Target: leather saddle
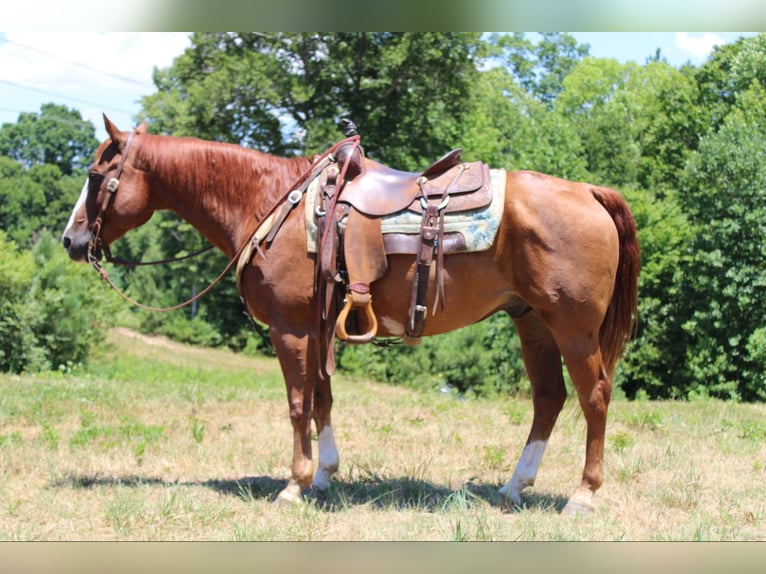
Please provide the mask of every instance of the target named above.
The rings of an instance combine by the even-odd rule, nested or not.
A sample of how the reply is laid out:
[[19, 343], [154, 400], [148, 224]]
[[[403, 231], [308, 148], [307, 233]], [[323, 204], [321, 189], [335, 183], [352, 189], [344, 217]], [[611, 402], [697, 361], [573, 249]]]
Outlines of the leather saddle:
[[[377, 321], [372, 305], [370, 285], [387, 273], [387, 254], [394, 253], [415, 255], [416, 267], [412, 288], [411, 302], [405, 329], [405, 342], [416, 345], [422, 335], [426, 313], [426, 301], [429, 289], [431, 263], [435, 260], [437, 285], [434, 309], [445, 301], [441, 276], [444, 254], [461, 248], [461, 240], [444, 235], [444, 214], [485, 208], [493, 200], [489, 167], [481, 162], [461, 163], [461, 149], [454, 149], [420, 172], [399, 171], [365, 157], [360, 145], [350, 145], [340, 147], [335, 155], [336, 163], [322, 173], [317, 204], [319, 288], [324, 304], [322, 315], [330, 338], [334, 335], [348, 343], [368, 343], [377, 335]], [[420, 233], [413, 235], [384, 238], [381, 229], [381, 217], [407, 211], [422, 215]]]
[[461, 164], [460, 159], [461, 149], [453, 150], [435, 162], [422, 173], [399, 171], [369, 159], [365, 158], [360, 175], [347, 182], [339, 200], [349, 203], [359, 212], [375, 217], [393, 214], [408, 209], [417, 213], [422, 212], [422, 205], [419, 199], [424, 196], [428, 200], [441, 197], [456, 175], [460, 175], [449, 191], [450, 205], [446, 206], [447, 213], [484, 207], [491, 201], [491, 187], [486, 184], [489, 179], [488, 168], [480, 162]]

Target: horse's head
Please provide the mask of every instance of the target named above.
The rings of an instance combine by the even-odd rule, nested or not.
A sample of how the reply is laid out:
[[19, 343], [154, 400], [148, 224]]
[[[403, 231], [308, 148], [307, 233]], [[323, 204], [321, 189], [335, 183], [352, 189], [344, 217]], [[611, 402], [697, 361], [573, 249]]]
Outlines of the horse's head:
[[95, 162], [90, 166], [87, 179], [61, 239], [71, 258], [76, 261], [85, 261], [92, 256], [99, 257], [101, 250], [130, 230], [143, 224], [151, 217], [153, 210], [150, 206], [148, 181], [145, 173], [136, 167], [133, 161], [138, 137], [147, 130], [144, 122], [132, 132], [122, 132], [104, 115], [105, 128], [109, 136], [97, 149]]

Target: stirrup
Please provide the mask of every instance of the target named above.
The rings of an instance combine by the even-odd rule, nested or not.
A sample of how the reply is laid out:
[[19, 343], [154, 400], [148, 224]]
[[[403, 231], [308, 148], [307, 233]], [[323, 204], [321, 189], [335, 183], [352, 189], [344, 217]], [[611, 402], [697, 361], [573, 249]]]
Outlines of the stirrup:
[[[353, 344], [362, 344], [371, 342], [377, 334], [378, 326], [377, 320], [372, 308], [371, 299], [368, 295], [364, 304], [364, 309], [367, 320], [370, 324], [370, 328], [366, 333], [357, 335], [349, 334], [346, 329], [346, 323], [348, 316], [354, 305], [354, 300], [353, 293], [348, 293], [344, 300], [345, 305], [339, 314], [336, 323], [336, 336], [341, 340]], [[359, 308], [359, 304], [355, 307]]]

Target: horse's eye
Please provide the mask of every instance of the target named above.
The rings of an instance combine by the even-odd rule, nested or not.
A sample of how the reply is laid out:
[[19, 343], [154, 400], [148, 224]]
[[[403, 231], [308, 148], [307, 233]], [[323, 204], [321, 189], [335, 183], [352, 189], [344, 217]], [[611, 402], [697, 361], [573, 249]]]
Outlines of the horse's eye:
[[89, 189], [98, 189], [103, 181], [104, 177], [103, 175], [95, 172], [89, 172], [88, 177]]

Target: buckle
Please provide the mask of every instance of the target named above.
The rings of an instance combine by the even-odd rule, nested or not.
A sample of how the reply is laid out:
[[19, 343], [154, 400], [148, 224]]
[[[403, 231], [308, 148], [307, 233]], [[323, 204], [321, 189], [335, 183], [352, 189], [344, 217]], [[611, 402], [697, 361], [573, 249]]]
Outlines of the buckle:
[[294, 206], [298, 205], [301, 202], [302, 194], [300, 190], [292, 190], [287, 197], [287, 201]]
[[[451, 195], [446, 195], [442, 201], [441, 201], [437, 207], [437, 211], [442, 211], [448, 205]], [[421, 205], [424, 211], [427, 210], [429, 205], [426, 197], [421, 195], [420, 200]]]

